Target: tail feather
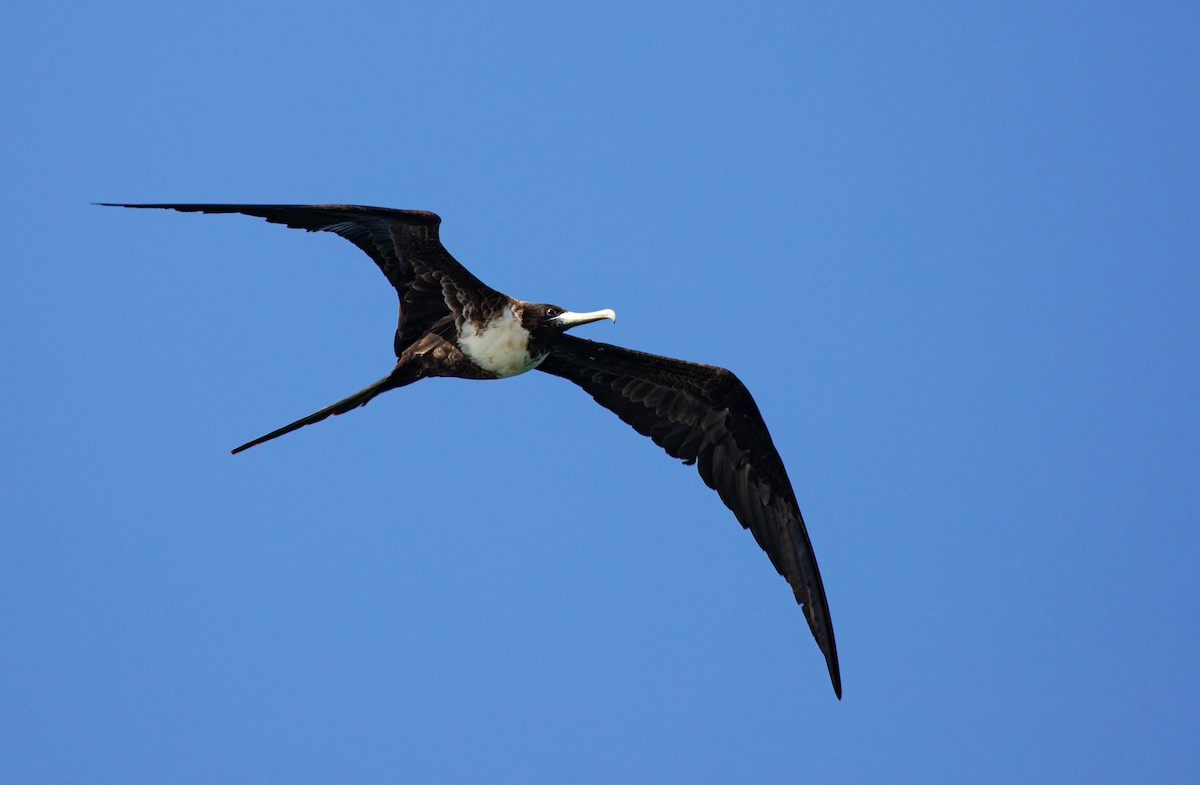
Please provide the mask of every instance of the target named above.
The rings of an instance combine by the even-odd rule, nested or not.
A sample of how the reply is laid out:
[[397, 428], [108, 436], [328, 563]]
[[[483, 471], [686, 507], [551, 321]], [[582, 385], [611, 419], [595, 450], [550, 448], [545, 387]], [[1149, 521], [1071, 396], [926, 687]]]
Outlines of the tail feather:
[[304, 426], [321, 421], [333, 415], [342, 414], [363, 405], [380, 393], [410, 383], [415, 380], [399, 379], [394, 372], [346, 398], [323, 408], [316, 412], [233, 449], [230, 454], [236, 454], [252, 447], [296, 430]]

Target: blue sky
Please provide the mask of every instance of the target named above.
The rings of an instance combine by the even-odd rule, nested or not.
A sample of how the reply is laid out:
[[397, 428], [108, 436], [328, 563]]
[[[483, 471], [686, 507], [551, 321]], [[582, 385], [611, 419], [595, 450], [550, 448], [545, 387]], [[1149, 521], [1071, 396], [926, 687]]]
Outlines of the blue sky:
[[[49, 4], [7, 9], [0, 48], [3, 223], [0, 274], [4, 480], [0, 491], [0, 780], [43, 783], [382, 782], [1192, 782], [1197, 781], [1200, 431], [1195, 402], [1200, 379], [1199, 11], [1189, 3], [918, 4], [351, 3]], [[698, 478], [562, 381], [538, 373], [496, 383], [429, 380], [234, 458], [228, 449], [357, 390], [390, 369], [395, 297], [366, 257], [337, 237], [306, 235], [249, 218], [108, 210], [93, 201], [353, 202], [438, 211], [445, 245], [487, 283], [519, 297], [620, 313], [620, 321], [579, 330], [586, 337], [733, 368], [755, 394], [793, 479], [822, 568], [841, 655], [845, 700], [837, 701], [800, 611], [764, 556]]]

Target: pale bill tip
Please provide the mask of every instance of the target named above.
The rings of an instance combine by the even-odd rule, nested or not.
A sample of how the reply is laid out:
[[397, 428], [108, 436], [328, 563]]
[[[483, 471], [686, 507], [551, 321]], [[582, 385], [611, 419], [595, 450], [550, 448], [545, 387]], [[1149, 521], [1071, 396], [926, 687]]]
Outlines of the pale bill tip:
[[580, 313], [567, 311], [554, 319], [566, 327], [572, 327], [597, 321], [604, 319], [608, 319], [615, 324], [616, 320], [616, 313], [611, 309], [605, 309], [597, 311]]

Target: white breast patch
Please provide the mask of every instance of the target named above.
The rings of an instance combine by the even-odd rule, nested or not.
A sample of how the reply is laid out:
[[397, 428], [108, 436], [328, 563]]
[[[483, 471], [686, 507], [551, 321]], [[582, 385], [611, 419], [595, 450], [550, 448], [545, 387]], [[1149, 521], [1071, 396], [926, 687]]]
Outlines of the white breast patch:
[[500, 377], [514, 376], [535, 368], [544, 359], [544, 355], [536, 358], [531, 357], [528, 348], [529, 333], [521, 324], [520, 319], [510, 306], [506, 306], [501, 314], [476, 331], [475, 326], [468, 320], [464, 321], [458, 343], [463, 352], [475, 363], [483, 369]]

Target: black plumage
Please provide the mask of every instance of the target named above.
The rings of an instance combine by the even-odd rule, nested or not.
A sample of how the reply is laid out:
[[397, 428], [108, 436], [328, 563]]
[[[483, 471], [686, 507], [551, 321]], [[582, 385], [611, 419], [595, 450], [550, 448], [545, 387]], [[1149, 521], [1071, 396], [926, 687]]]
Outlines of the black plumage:
[[700, 476], [751, 533], [789, 585], [824, 656], [836, 695], [841, 697], [841, 682], [833, 629], [821, 578], [806, 528], [785, 469], [754, 400], [740, 380], [726, 369], [649, 354], [565, 335], [566, 328], [616, 315], [609, 311], [575, 315], [556, 306], [519, 301], [486, 286], [447, 253], [438, 236], [440, 218], [434, 213], [348, 205], [127, 204], [114, 206], [173, 209], [186, 212], [239, 213], [304, 230], [333, 232], [347, 239], [370, 256], [399, 294], [399, 316], [394, 345], [397, 363], [388, 375], [349, 397], [235, 449], [235, 453], [307, 425], [361, 406], [380, 393], [435, 375], [487, 380], [536, 369], [571, 381], [670, 455], [698, 468]]

